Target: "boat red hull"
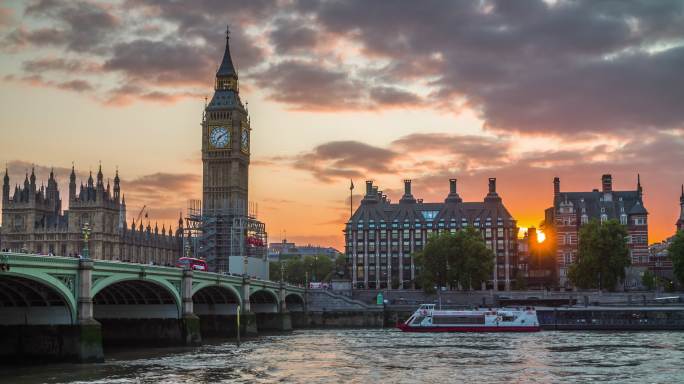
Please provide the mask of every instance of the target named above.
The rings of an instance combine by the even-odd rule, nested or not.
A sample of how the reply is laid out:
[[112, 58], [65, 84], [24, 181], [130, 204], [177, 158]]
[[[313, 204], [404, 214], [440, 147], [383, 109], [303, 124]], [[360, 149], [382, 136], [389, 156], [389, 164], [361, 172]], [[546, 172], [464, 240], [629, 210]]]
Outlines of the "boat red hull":
[[485, 326], [479, 327], [457, 326], [433, 327], [415, 327], [409, 326], [403, 323], [399, 323], [396, 327], [404, 332], [421, 332], [425, 333], [438, 332], [536, 332], [540, 331], [540, 326]]

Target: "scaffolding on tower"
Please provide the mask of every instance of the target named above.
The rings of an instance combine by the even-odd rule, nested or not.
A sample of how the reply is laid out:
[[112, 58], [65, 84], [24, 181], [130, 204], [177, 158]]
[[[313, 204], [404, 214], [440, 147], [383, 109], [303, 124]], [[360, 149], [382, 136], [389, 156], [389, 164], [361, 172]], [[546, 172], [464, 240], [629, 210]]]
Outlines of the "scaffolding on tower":
[[186, 257], [192, 257], [206, 260], [210, 271], [226, 273], [242, 274], [246, 272], [242, 267], [238, 268], [233, 265], [233, 271], [230, 266], [230, 258], [235, 256], [259, 259], [263, 261], [267, 261], [267, 234], [264, 223], [257, 220], [258, 207], [256, 203], [250, 203], [246, 214], [244, 209], [236, 204], [236, 208], [221, 209], [208, 212], [202, 209], [202, 204], [200, 200], [189, 200], [186, 218], [184, 251]]

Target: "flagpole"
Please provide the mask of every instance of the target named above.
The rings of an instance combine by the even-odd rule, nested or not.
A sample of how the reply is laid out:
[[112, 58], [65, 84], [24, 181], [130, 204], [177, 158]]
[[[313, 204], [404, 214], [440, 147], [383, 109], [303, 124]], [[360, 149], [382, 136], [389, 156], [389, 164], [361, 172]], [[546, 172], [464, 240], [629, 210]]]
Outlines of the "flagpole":
[[349, 186], [350, 192], [350, 222], [353, 215], [353, 190], [354, 188], [353, 179], [350, 179], [350, 188]]

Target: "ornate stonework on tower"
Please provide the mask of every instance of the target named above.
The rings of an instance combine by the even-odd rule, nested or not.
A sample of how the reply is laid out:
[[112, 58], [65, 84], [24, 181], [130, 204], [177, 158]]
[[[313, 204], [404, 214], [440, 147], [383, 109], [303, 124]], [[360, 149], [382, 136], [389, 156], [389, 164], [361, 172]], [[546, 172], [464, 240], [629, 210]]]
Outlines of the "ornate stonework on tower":
[[268, 278], [268, 264], [266, 260], [266, 249], [267, 239], [264, 224], [256, 220], [254, 209], [249, 208], [248, 191], [250, 152], [250, 121], [248, 113], [240, 98], [238, 75], [232, 60], [230, 50], [230, 35], [227, 29], [225, 51], [215, 77], [214, 92], [210, 102], [205, 107], [202, 123], [203, 195], [200, 215], [195, 209], [189, 210], [189, 219], [202, 235], [196, 236], [192, 246], [187, 247], [195, 256], [206, 259], [210, 270], [220, 272], [243, 273], [264, 278]]
[[65, 256], [80, 255], [84, 247], [82, 231], [85, 226], [90, 227], [89, 252], [91, 258], [98, 259], [174, 265], [180, 254], [184, 231], [180, 226], [175, 232], [169, 227], [168, 232], [165, 226], [160, 229], [155, 225], [132, 222], [129, 228], [126, 222], [126, 203], [121, 191], [120, 178], [117, 170], [112, 188], [105, 180], [100, 166], [95, 179], [91, 171], [86, 184], [77, 189], [75, 170], [73, 166], [69, 178], [69, 209], [62, 211], [62, 200], [54, 173], [50, 172], [46, 187], [37, 188], [35, 171], [27, 172], [22, 188], [18, 184], [10, 196], [10, 180], [7, 168], [3, 179], [2, 208], [2, 219], [3, 225], [0, 229], [0, 248], [32, 253]]
[[246, 215], [248, 198], [248, 171], [250, 156], [250, 129], [248, 113], [240, 99], [239, 92], [238, 76], [232, 61], [229, 44], [229, 31], [227, 31], [225, 52], [219, 68], [216, 74], [214, 95], [206, 107], [202, 124], [203, 193], [203, 209], [205, 214], [217, 214], [230, 213]]

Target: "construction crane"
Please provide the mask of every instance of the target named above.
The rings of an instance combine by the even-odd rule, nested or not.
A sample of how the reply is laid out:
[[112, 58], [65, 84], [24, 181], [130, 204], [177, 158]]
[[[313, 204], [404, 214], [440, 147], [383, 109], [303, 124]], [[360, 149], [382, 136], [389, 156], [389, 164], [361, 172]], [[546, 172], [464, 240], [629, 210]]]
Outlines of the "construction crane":
[[137, 217], [137, 220], [136, 220], [139, 224], [141, 221], [142, 215], [147, 207], [145, 206], [147, 205], [143, 205], [143, 206], [140, 211]]

